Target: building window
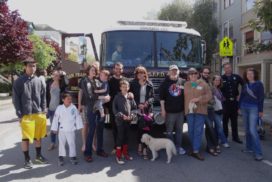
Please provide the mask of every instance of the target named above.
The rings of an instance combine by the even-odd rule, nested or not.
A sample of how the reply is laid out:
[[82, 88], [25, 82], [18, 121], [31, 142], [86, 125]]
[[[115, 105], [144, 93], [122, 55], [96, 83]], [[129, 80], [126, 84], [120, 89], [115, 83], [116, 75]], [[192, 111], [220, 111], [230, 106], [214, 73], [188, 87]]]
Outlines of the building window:
[[224, 8], [225, 10], [228, 6], [229, 8], [229, 0], [224, 0]]
[[253, 49], [254, 37], [254, 32], [253, 30], [248, 32], [247, 32], [243, 35], [245, 35], [245, 43], [246, 49], [244, 51], [245, 54], [249, 54], [253, 53]]
[[254, 7], [254, 4], [255, 0], [246, 0], [246, 11], [248, 11]]
[[248, 31], [250, 32], [246, 32], [245, 35], [245, 43], [248, 44], [252, 44], [254, 41], [254, 31]]
[[228, 22], [225, 22], [223, 26], [223, 37], [227, 36], [227, 38], [229, 34], [228, 29]]
[[234, 0], [224, 0], [224, 9], [228, 8], [228, 7], [234, 3]]
[[232, 21], [229, 21], [229, 28], [228, 26], [229, 30], [229, 36], [232, 40], [234, 37], [234, 29]]
[[265, 32], [261, 32], [261, 43], [266, 44], [272, 43], [272, 33], [269, 31], [263, 31]]
[[223, 25], [223, 37], [227, 36], [228, 37], [233, 39], [234, 37], [234, 29], [232, 20], [230, 20], [226, 21]]

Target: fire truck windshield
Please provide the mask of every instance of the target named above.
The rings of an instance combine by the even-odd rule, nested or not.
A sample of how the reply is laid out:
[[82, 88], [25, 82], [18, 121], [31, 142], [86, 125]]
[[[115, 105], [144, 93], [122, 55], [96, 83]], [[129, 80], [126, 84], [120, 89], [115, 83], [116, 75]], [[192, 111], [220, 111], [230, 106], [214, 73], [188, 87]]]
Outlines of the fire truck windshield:
[[149, 67], [165, 68], [172, 64], [176, 64], [180, 67], [184, 67], [185, 68], [193, 66], [194, 67], [199, 67], [202, 65], [201, 52], [201, 38], [198, 36], [186, 33], [171, 32], [163, 31], [130, 31], [111, 31], [103, 33], [102, 38], [102, 46], [101, 55], [102, 65], [106, 67], [110, 67], [116, 62], [122, 62], [125, 67], [134, 67], [140, 65], [142, 65], [148, 68]]

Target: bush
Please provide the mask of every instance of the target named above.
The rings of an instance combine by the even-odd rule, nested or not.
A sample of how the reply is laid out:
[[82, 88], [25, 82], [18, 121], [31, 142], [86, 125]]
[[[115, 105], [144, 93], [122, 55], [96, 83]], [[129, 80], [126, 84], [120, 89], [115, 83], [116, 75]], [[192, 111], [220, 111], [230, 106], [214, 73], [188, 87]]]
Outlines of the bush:
[[5, 83], [0, 83], [0, 93], [11, 93], [12, 92], [12, 88], [11, 84]]

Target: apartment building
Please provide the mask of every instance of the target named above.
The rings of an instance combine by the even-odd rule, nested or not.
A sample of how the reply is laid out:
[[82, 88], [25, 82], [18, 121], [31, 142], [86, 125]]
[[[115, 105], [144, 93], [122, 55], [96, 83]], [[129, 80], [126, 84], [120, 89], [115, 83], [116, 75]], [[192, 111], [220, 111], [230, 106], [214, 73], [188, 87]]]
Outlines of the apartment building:
[[218, 53], [213, 54], [212, 67], [212, 71], [216, 73], [223, 73], [222, 69], [222, 65], [228, 62], [232, 64], [234, 72], [243, 75], [244, 71], [249, 67], [253, 67], [259, 71], [260, 80], [264, 83], [265, 90], [266, 96], [271, 96], [272, 92], [272, 36], [271, 32], [260, 32], [253, 30], [250, 26], [249, 21], [257, 18], [253, 8], [255, 0], [214, 0], [216, 5], [214, 13], [220, 32], [218, 38], [218, 43], [225, 36], [229, 37], [233, 40], [234, 44], [234, 53], [233, 57], [220, 57]]

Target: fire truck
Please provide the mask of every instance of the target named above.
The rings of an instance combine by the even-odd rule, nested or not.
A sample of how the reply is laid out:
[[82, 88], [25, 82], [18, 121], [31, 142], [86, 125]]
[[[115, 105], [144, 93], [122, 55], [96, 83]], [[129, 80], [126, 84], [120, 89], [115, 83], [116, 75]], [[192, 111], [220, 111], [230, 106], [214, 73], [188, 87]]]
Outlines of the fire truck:
[[[95, 58], [96, 60], [100, 60], [101, 67], [111, 71], [113, 66], [117, 62], [121, 62], [124, 66], [124, 75], [127, 77], [132, 79], [134, 76], [134, 69], [139, 65], [146, 67], [148, 71], [149, 77], [153, 84], [155, 89], [155, 104], [158, 105], [159, 101], [158, 90], [161, 83], [164, 79], [170, 65], [175, 64], [183, 71], [180, 73], [186, 76], [186, 70], [191, 67], [199, 69], [205, 64], [205, 57], [206, 46], [205, 41], [202, 40], [200, 33], [193, 29], [187, 27], [187, 23], [178, 21], [165, 21], [157, 20], [153, 21], [145, 20], [139, 21], [119, 21], [114, 25], [103, 31], [101, 35], [100, 54], [100, 59], [98, 58], [92, 34], [87, 35], [91, 40]], [[79, 70], [74, 73], [70, 74], [70, 92], [75, 95], [75, 103], [76, 101], [78, 79], [84, 75], [80, 74]], [[81, 36], [83, 35], [71, 34], [66, 34], [63, 38], [74, 36]], [[64, 44], [61, 46], [65, 47]]]
[[178, 21], [163, 21], [157, 20], [155, 21], [144, 20], [140, 21], [118, 21], [117, 24], [105, 30], [101, 35], [100, 56], [100, 62], [103, 68], [111, 70], [116, 61], [124, 63], [124, 74], [129, 78], [133, 78], [134, 69], [139, 65], [146, 67], [149, 73], [149, 77], [154, 85], [155, 91], [155, 99], [158, 104], [158, 89], [160, 84], [166, 76], [169, 66], [173, 64], [177, 65], [181, 69], [184, 74], [189, 67], [201, 68], [205, 62], [205, 52], [206, 48], [205, 43], [202, 39], [199, 32], [193, 29], [187, 28], [187, 23]]

